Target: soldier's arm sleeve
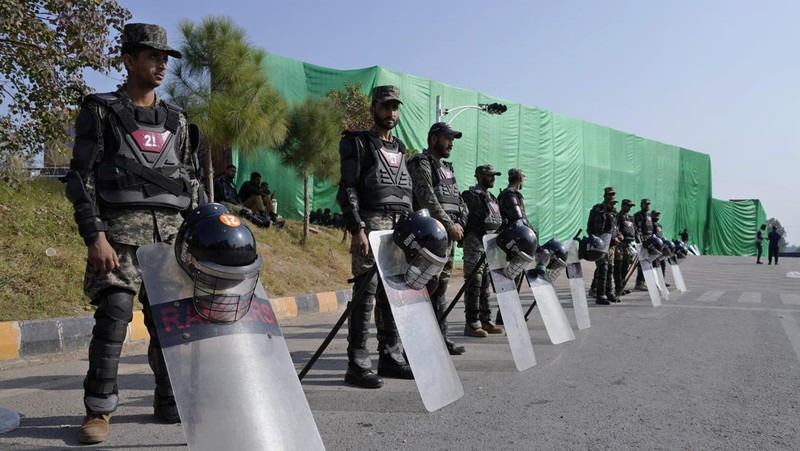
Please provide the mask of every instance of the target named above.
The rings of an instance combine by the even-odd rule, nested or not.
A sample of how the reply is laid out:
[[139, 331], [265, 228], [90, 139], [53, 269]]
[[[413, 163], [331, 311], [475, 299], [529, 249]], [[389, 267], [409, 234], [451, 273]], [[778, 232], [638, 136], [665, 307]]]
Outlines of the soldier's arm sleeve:
[[429, 161], [424, 158], [418, 158], [408, 163], [407, 167], [411, 178], [414, 197], [419, 207], [428, 209], [431, 216], [441, 222], [448, 232], [453, 226], [454, 222], [441, 206], [433, 190], [432, 169]]
[[498, 198], [498, 202], [501, 209], [502, 215], [509, 225], [525, 217], [522, 212], [522, 208], [519, 203], [519, 199], [514, 195], [509, 192], [506, 192]]
[[341, 175], [336, 200], [342, 211], [345, 223], [345, 227], [352, 233], [357, 233], [363, 223], [359, 214], [359, 202], [357, 189], [360, 170], [360, 158], [358, 144], [355, 137], [347, 137], [340, 140], [340, 171]]
[[466, 190], [462, 192], [461, 196], [464, 202], [465, 208], [467, 210], [466, 227], [471, 228], [476, 225], [478, 218], [475, 218], [475, 213], [479, 210], [480, 206], [478, 202], [480, 201], [477, 195], [469, 190]]
[[95, 242], [98, 238], [99, 232], [107, 231], [107, 224], [101, 220], [95, 197], [95, 189], [92, 171], [96, 161], [102, 157], [103, 141], [103, 120], [99, 104], [92, 102], [87, 102], [82, 107], [76, 120], [73, 153], [69, 169], [63, 179], [67, 199], [73, 204], [75, 221], [80, 235], [87, 246]]
[[636, 240], [637, 243], [641, 243], [642, 241], [643, 234], [641, 229], [645, 226], [644, 225], [640, 219], [640, 215], [637, 213], [633, 215], [634, 219], [634, 225]]

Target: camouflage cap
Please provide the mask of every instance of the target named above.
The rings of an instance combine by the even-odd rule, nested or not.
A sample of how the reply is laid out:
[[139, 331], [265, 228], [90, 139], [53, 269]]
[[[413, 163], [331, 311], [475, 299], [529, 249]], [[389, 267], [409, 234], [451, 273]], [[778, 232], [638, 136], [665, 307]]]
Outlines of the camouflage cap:
[[635, 204], [629, 199], [623, 199], [621, 204], [623, 205], [621, 206], [632, 206]]
[[524, 177], [525, 175], [522, 169], [520, 168], [512, 168], [508, 170], [508, 177], [511, 178]]
[[398, 87], [391, 85], [383, 85], [374, 87], [372, 91], [372, 101], [377, 102], [383, 103], [388, 101], [395, 100], [402, 104], [404, 103], [400, 99], [400, 91]]
[[648, 206], [651, 202], [649, 198], [642, 198], [641, 200], [641, 204], [648, 204]]
[[658, 210], [654, 210], [650, 213], [653, 215], [659, 215], [662, 213]]
[[616, 192], [614, 187], [610, 187], [610, 186], [604, 188], [604, 197], [613, 196], [615, 196]]
[[492, 165], [480, 165], [482, 166], [478, 166], [475, 170], [475, 175], [495, 175], [493, 176], [501, 175], [501, 172], [496, 171], [493, 167]]
[[158, 25], [139, 23], [129, 23], [124, 26], [121, 41], [123, 45], [128, 44], [137, 44], [166, 52], [170, 56], [176, 58], [181, 58], [182, 54], [168, 45], [166, 29]]
[[615, 196], [611, 195], [605, 197], [605, 203], [608, 204], [616, 204], [617, 202]]

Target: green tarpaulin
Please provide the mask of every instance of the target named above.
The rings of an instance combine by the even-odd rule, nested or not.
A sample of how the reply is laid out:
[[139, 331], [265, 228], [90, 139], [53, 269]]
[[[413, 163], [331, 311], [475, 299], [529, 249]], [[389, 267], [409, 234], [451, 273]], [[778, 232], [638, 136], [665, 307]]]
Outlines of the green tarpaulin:
[[766, 214], [760, 201], [756, 200], [728, 201], [712, 199], [709, 226], [709, 244], [708, 253], [718, 255], [756, 255], [755, 238], [757, 230], [761, 224], [767, 224]]
[[[271, 82], [291, 104], [310, 96], [319, 97], [347, 82], [362, 82], [365, 94], [375, 85], [392, 84], [400, 87], [403, 103], [400, 123], [395, 131], [409, 147], [419, 150], [425, 149], [427, 132], [435, 118], [436, 95], [442, 96], [444, 108], [483, 103], [500, 102], [508, 106], [507, 112], [500, 116], [472, 110], [459, 115], [450, 125], [463, 132], [463, 138], [457, 141], [451, 156], [462, 191], [475, 183], [474, 167], [490, 163], [504, 174], [496, 179], [495, 194], [507, 185], [506, 172], [511, 167], [521, 167], [528, 175], [523, 191], [530, 221], [539, 231], [541, 240], [570, 238], [580, 229], [585, 229], [589, 209], [601, 200], [604, 186], [616, 187], [618, 199], [630, 198], [638, 205], [641, 197], [652, 199], [652, 208], [661, 210], [665, 236], [674, 239], [683, 227], [689, 229], [690, 241], [701, 249], [708, 249], [706, 237], [718, 237], [719, 233], [709, 233], [711, 201], [711, 168], [709, 155], [666, 144], [573, 118], [376, 66], [357, 70], [334, 70], [270, 54], [265, 69]], [[239, 167], [237, 183], [241, 184], [252, 171], [260, 171], [276, 195], [280, 214], [296, 218], [302, 217], [303, 199], [302, 181], [292, 170], [281, 165], [278, 159], [268, 148], [246, 154], [234, 152], [233, 161]], [[326, 208], [338, 211], [335, 201], [335, 187], [324, 181], [315, 181], [311, 195], [313, 209]], [[719, 232], [725, 234], [727, 229], [720, 227]]]

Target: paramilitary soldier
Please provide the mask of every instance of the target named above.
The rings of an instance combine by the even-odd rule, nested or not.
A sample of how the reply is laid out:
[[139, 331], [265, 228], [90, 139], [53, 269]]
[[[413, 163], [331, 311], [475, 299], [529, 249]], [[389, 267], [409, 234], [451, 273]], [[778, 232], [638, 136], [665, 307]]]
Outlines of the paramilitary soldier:
[[524, 198], [521, 191], [525, 178], [524, 172], [519, 168], [511, 168], [508, 172], [508, 186], [499, 195], [497, 199], [503, 225], [511, 224], [521, 219], [526, 226], [530, 227], [525, 211]]
[[128, 324], [132, 319], [134, 296], [137, 292], [143, 305], [144, 321], [150, 336], [148, 359], [155, 376], [154, 413], [161, 420], [172, 423], [180, 421], [162, 352], [154, 325], [136, 256], [137, 247], [151, 243], [173, 240], [182, 222], [181, 212], [195, 206], [198, 182], [194, 179], [185, 113], [177, 106], [157, 98], [155, 91], [166, 75], [168, 56], [180, 58], [182, 54], [168, 46], [166, 31], [161, 26], [146, 24], [126, 24], [122, 36], [122, 60], [128, 74], [126, 83], [116, 92], [86, 96], [84, 100], [75, 127], [76, 134], [70, 169], [64, 179], [67, 197], [74, 206], [74, 216], [88, 252], [83, 290], [97, 308], [89, 351], [89, 370], [84, 381], [86, 415], [80, 428], [79, 439], [81, 443], [99, 443], [107, 439], [110, 415], [118, 406], [117, 375], [120, 355]]
[[[376, 86], [372, 92], [371, 110], [374, 120], [373, 128], [365, 131], [345, 131], [340, 143], [341, 177], [337, 199], [351, 235], [352, 272], [355, 278], [353, 294], [362, 293], [360, 298], [351, 300], [358, 303], [348, 318], [348, 366], [344, 381], [365, 388], [379, 388], [384, 385], [381, 376], [413, 379], [413, 374], [403, 355], [398, 332], [385, 292], [377, 274], [369, 271], [376, 263], [367, 236], [371, 231], [391, 230], [398, 221], [412, 210], [411, 179], [405, 163], [405, 144], [391, 132], [399, 120], [401, 103], [397, 86]], [[372, 365], [367, 345], [369, 322], [374, 306], [379, 358], [377, 375], [372, 372]]]
[[491, 309], [489, 304], [490, 286], [490, 277], [487, 263], [484, 261], [478, 269], [477, 264], [485, 253], [483, 245], [483, 238], [486, 233], [494, 233], [502, 224], [502, 219], [496, 197], [488, 190], [494, 186], [495, 177], [501, 173], [495, 171], [492, 165], [484, 165], [476, 168], [475, 175], [478, 183], [461, 194], [469, 210], [469, 214], [463, 242], [464, 254], [464, 276], [466, 281], [473, 271], [477, 271], [465, 294], [465, 308], [466, 321], [464, 333], [468, 336], [477, 337], [486, 337], [490, 334], [500, 334], [504, 332], [503, 328], [494, 324], [491, 318]]
[[605, 256], [596, 261], [597, 269], [595, 273], [596, 303], [600, 305], [608, 305], [612, 302], [619, 302], [613, 291], [612, 280], [614, 256], [615, 247], [621, 240], [618, 230], [617, 221], [617, 212], [615, 206], [617, 202], [614, 196], [607, 196], [604, 200], [602, 211], [598, 212], [590, 216], [590, 220], [587, 225], [587, 232], [591, 235], [595, 235], [600, 236], [605, 234], [611, 237], [609, 248]]
[[[462, 133], [451, 128], [447, 123], [439, 122], [430, 127], [427, 139], [428, 149], [416, 155], [409, 161], [408, 166], [413, 184], [414, 199], [414, 211], [424, 208], [429, 210], [431, 216], [443, 224], [448, 234], [448, 261], [438, 278], [432, 278], [427, 287], [437, 318], [442, 318], [447, 304], [445, 296], [452, 271], [455, 243], [462, 241], [467, 220], [466, 206], [458, 189], [452, 164], [442, 160], [450, 156], [454, 140], [461, 138]], [[465, 352], [465, 348], [454, 343], [447, 338], [448, 325], [446, 319], [439, 324], [450, 355], [457, 355]]]
[[621, 210], [618, 215], [618, 222], [620, 234], [622, 235], [622, 241], [616, 249], [614, 267], [614, 279], [617, 297], [628, 294], [632, 291], [626, 290], [623, 285], [625, 277], [629, 270], [631, 262], [631, 245], [636, 241], [636, 230], [634, 217], [629, 213], [634, 203], [629, 199], [623, 199], [621, 205]]
[[[637, 243], [643, 243], [652, 236], [654, 231], [652, 218], [649, 212], [651, 201], [646, 198], [642, 198], [640, 204], [641, 210], [634, 214], [634, 217], [637, 234]], [[641, 267], [638, 267], [635, 289], [639, 291], [646, 291], [647, 289]]]
[[[605, 203], [608, 197], [613, 197], [616, 193], [613, 187], [608, 186], [604, 188], [604, 194], [603, 201], [594, 205], [590, 211], [588, 221], [589, 224], [594, 224], [597, 220], [597, 216], [605, 214]], [[596, 262], [596, 268], [594, 272], [588, 295], [591, 298], [596, 298], [598, 293], [596, 290], [596, 284], [598, 279], [599, 267]]]
[[[658, 237], [664, 240], [663, 231], [663, 227], [659, 222], [661, 214], [659, 210], [653, 210], [651, 216], [653, 227], [653, 234]], [[665, 272], [666, 270], [666, 259], [661, 259], [660, 263], [663, 277], [666, 278]], [[665, 278], [665, 286], [671, 286], [668, 282], [667, 284]]]

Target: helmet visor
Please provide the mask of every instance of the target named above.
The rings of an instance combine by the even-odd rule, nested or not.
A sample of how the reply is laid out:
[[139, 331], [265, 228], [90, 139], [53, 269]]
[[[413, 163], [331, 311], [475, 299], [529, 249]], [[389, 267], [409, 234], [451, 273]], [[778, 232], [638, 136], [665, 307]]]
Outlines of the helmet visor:
[[245, 267], [229, 267], [208, 262], [195, 261], [193, 304], [199, 316], [216, 323], [228, 324], [236, 322], [247, 314], [258, 282], [258, 271], [264, 259], [259, 255], [255, 262]]
[[418, 290], [425, 286], [432, 278], [436, 277], [440, 274], [448, 260], [446, 257], [440, 257], [434, 254], [425, 248], [421, 248], [418, 254], [411, 261], [405, 273], [404, 278], [406, 284], [413, 289]]
[[508, 264], [504, 270], [504, 275], [510, 279], [515, 279], [526, 268], [533, 262], [535, 261], [535, 257], [520, 251], [508, 262]]

